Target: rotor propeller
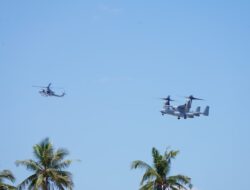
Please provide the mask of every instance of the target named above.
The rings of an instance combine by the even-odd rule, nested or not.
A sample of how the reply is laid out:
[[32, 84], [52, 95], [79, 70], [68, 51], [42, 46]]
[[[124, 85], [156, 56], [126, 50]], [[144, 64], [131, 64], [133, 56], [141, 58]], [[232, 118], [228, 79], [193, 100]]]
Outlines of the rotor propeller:
[[189, 96], [184, 98], [186, 98], [192, 100], [205, 100], [203, 99], [197, 98], [192, 95]]
[[40, 88], [44, 88], [57, 89], [65, 89], [62, 87], [58, 87], [52, 86], [52, 83], [49, 83], [48, 86], [40, 86], [34, 85], [31, 87]]
[[171, 96], [167, 96], [166, 98], [159, 98], [166, 101], [175, 101], [169, 97]]

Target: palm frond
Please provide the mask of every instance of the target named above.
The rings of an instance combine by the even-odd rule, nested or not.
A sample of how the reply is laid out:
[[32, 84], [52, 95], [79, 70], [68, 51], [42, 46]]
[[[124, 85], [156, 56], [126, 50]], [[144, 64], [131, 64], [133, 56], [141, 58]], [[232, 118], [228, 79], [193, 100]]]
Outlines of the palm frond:
[[137, 161], [133, 161], [131, 165], [131, 169], [138, 169], [136, 168], [146, 169], [146, 170], [153, 167], [151, 167], [151, 166], [144, 162], [140, 160], [135, 160]]
[[[64, 186], [62, 184], [52, 181], [54, 182], [51, 182], [50, 186], [55, 187], [57, 188], [56, 189], [60, 190], [65, 190]], [[52, 188], [54, 189], [55, 189], [55, 188]]]
[[17, 187], [18, 190], [26, 189], [24, 188], [30, 184], [35, 182], [37, 178], [37, 176], [38, 175], [34, 174], [30, 176], [20, 183]]
[[12, 181], [10, 182], [15, 182], [15, 178], [11, 171], [7, 170], [4, 170], [0, 172], [0, 179], [6, 179]]
[[38, 171], [43, 169], [41, 165], [35, 161], [30, 159], [28, 160], [24, 160], [22, 161], [18, 160], [15, 162], [17, 166], [21, 165], [25, 166], [28, 170], [34, 171]]
[[54, 163], [52, 164], [53, 168], [58, 169], [63, 169], [69, 167], [73, 161], [71, 160], [65, 160], [59, 163]]
[[181, 187], [171, 186], [170, 185], [171, 190], [183, 190], [179, 188]]
[[191, 178], [187, 176], [181, 175], [174, 175], [176, 176], [172, 176], [168, 177], [168, 180], [174, 181], [179, 183], [182, 184], [187, 185], [191, 184]]
[[170, 189], [173, 190], [171, 189], [176, 190], [188, 190], [184, 185], [178, 183], [170, 185]]
[[177, 151], [172, 150], [168, 152], [168, 151], [165, 152], [164, 157], [170, 164], [171, 160], [175, 158], [179, 153], [178, 149]]
[[28, 185], [28, 190], [34, 190], [37, 178], [35, 178], [32, 180], [31, 181]]
[[53, 161], [60, 161], [64, 159], [65, 157], [69, 155], [69, 153], [67, 149], [59, 148], [61, 149], [59, 149], [55, 152], [53, 157]]
[[52, 182], [60, 189], [61, 185], [63, 187], [69, 188], [73, 188], [73, 184], [72, 175], [70, 172], [64, 171], [59, 171], [51, 170], [50, 169], [49, 174], [51, 181]]
[[16, 190], [16, 188], [17, 187], [13, 186], [6, 184], [0, 184], [0, 190]]
[[167, 182], [173, 189], [175, 187], [179, 189], [187, 190], [187, 187], [191, 188], [192, 186], [191, 182], [191, 178], [188, 177], [183, 175], [175, 175], [177, 176], [172, 176], [168, 177]]
[[143, 176], [140, 184], [143, 185], [144, 182], [147, 181], [151, 181], [155, 179], [161, 180], [161, 176], [157, 173], [158, 172], [153, 169], [153, 168], [149, 168], [144, 174]]
[[146, 184], [142, 186], [141, 186], [139, 190], [153, 190], [154, 188], [154, 183], [155, 182], [151, 181]]
[[152, 154], [154, 166], [157, 167], [157, 163], [159, 163], [159, 162], [162, 158], [162, 157], [157, 149], [153, 147], [152, 150]]
[[33, 153], [36, 158], [40, 161], [42, 157], [42, 154], [40, 146], [36, 145], [34, 146], [33, 147]]

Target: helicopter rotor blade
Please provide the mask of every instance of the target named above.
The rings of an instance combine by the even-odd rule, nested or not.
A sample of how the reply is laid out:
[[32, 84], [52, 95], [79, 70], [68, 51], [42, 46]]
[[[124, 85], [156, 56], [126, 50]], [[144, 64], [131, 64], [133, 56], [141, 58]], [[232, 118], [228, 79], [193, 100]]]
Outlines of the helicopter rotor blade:
[[195, 96], [191, 95], [187, 97], [184, 97], [191, 100], [204, 100], [204, 99], [193, 97]]
[[174, 101], [176, 100], [164, 98], [160, 98], [161, 100], [168, 101]]
[[57, 89], [65, 89], [62, 87], [56, 87], [52, 86], [54, 87], [50, 86], [38, 86], [34, 85], [31, 87], [40, 88], [44, 88]]
[[205, 99], [195, 98], [193, 99], [196, 100], [203, 100]]
[[160, 98], [161, 99], [167, 101], [175, 101], [169, 97], [171, 96], [166, 96], [168, 97]]

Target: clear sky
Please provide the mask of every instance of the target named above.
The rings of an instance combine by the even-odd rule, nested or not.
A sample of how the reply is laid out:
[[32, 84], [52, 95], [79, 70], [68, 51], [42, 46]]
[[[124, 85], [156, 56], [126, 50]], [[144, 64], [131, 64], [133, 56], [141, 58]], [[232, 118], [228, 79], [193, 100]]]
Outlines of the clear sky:
[[[69, 159], [81, 159], [68, 169], [74, 174], [75, 190], [93, 189], [126, 190], [138, 189], [143, 172], [130, 170], [131, 161], [139, 159], [151, 163], [151, 148], [155, 147], [163, 153], [168, 146], [181, 152], [173, 163], [171, 175], [181, 173], [190, 176], [196, 190], [248, 190], [250, 185], [249, 176], [250, 145], [249, 140], [250, 128], [249, 124], [250, 68], [250, 1], [214, 0], [205, 1], [191, 0], [187, 1], [181, 0], [136, 0], [117, 1], [75, 0], [0, 0], [0, 83], [1, 89], [0, 98], [1, 102], [0, 113], [1, 117], [0, 170], [9, 169], [17, 176], [17, 184], [31, 173], [20, 167], [15, 166], [14, 161], [32, 158], [32, 146], [49, 136], [55, 146], [67, 148], [70, 152]], [[192, 94], [207, 101], [194, 102], [193, 107], [210, 105], [210, 116], [184, 120], [179, 120], [171, 116], [162, 117], [159, 111], [162, 107], [162, 102], [156, 98], [172, 95], [176, 105], [184, 103], [185, 99], [181, 97]], [[32, 85], [47, 85], [50, 81], [54, 87], [63, 87], [67, 94], [64, 98], [43, 98]], [[62, 89], [55, 89], [59, 94]]]

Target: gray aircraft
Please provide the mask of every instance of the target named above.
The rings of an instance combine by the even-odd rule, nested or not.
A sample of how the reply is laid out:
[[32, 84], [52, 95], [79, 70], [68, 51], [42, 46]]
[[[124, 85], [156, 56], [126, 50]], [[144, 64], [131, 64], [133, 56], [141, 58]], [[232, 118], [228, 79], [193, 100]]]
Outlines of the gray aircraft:
[[65, 92], [63, 92], [63, 93], [59, 95], [57, 94], [52, 90], [51, 89], [51, 83], [49, 83], [49, 85], [45, 87], [41, 86], [34, 86], [32, 87], [37, 87], [42, 88], [39, 92], [41, 95], [46, 97], [50, 96], [61, 97], [65, 96]]
[[165, 100], [163, 108], [164, 109], [160, 111], [162, 115], [166, 115], [165, 114], [176, 116], [178, 119], [183, 118], [185, 119], [190, 118], [194, 118], [195, 116], [199, 117], [201, 115], [208, 116], [209, 114], [209, 106], [206, 106], [206, 107], [204, 111], [205, 112], [201, 112], [200, 110], [200, 106], [195, 109], [197, 110], [193, 111], [190, 110], [192, 105], [192, 100], [202, 100], [204, 99], [196, 98], [195, 97], [191, 95], [187, 97], [187, 101], [185, 104], [177, 106], [174, 106], [170, 105], [170, 103], [172, 100], [169, 95], [167, 98], [163, 98], [161, 99]]

